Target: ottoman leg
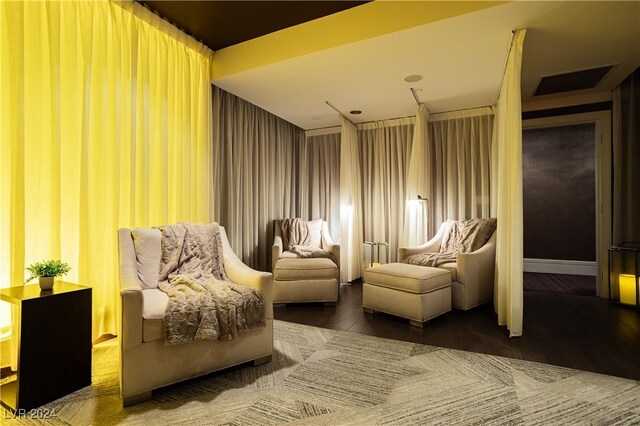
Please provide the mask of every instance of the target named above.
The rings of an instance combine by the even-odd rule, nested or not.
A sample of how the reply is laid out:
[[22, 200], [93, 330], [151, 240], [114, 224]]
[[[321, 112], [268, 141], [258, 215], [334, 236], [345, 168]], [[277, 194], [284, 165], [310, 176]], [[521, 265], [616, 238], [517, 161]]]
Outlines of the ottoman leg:
[[373, 315], [376, 312], [372, 309], [367, 307], [363, 307], [363, 310], [365, 313]]
[[410, 320], [410, 325], [416, 327], [420, 328], [424, 328], [424, 322], [414, 321], [415, 320]]

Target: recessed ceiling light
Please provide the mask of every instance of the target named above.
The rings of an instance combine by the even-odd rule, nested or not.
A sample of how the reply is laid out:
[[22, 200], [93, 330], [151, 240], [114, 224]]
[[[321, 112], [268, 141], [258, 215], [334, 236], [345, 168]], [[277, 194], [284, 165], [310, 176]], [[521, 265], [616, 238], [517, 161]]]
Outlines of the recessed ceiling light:
[[421, 75], [409, 75], [404, 78], [404, 81], [410, 83], [419, 81], [423, 78], [422, 77]]
[[349, 112], [351, 113], [350, 114], [354, 115], [358, 115], [362, 113], [362, 111], [358, 110], [353, 110]]

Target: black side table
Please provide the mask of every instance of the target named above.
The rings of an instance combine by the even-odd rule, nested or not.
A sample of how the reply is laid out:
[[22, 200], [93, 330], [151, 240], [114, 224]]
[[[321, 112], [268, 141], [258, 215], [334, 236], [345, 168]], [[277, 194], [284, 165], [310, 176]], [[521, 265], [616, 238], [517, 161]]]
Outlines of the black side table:
[[0, 290], [0, 300], [19, 306], [20, 310], [20, 318], [17, 380], [3, 385], [0, 390], [0, 404], [11, 410], [31, 410], [91, 384], [92, 356], [91, 330], [92, 326], [92, 288], [58, 280], [51, 291], [41, 291], [39, 284], [13, 287]]

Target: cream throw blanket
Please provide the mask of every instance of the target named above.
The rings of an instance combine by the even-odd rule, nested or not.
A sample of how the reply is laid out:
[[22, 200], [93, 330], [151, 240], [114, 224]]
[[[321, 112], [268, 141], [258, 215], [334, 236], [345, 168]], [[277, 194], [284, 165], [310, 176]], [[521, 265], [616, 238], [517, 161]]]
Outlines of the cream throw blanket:
[[321, 249], [317, 249], [310, 246], [311, 238], [307, 222], [299, 218], [292, 219], [283, 219], [279, 221], [280, 226], [283, 239], [284, 248], [296, 254], [302, 258], [330, 258], [337, 266], [337, 261], [332, 253]]
[[198, 340], [230, 340], [236, 338], [238, 334], [265, 324], [264, 297], [260, 291], [230, 282], [225, 273], [223, 261], [222, 242], [218, 223], [202, 224], [181, 223], [158, 227], [162, 234], [161, 240], [162, 252], [159, 288], [170, 297], [164, 315], [164, 337], [165, 345], [175, 345]]
[[458, 253], [467, 253], [475, 251], [484, 246], [496, 228], [498, 221], [494, 218], [480, 218], [453, 222], [450, 226], [448, 231], [443, 237], [439, 253], [424, 253], [410, 256], [405, 259], [403, 263], [425, 266], [436, 267], [446, 263], [457, 262], [457, 257]]

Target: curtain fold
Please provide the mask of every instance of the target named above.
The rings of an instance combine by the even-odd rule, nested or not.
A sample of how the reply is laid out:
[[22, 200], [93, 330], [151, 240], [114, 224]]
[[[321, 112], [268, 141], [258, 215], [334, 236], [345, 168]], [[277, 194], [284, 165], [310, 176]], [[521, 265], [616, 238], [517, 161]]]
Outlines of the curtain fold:
[[336, 241], [340, 241], [340, 145], [341, 133], [312, 134], [307, 132], [300, 148], [300, 171], [299, 176], [301, 217], [308, 220], [321, 218], [327, 221], [332, 238]]
[[617, 87], [614, 92], [613, 119], [614, 138], [613, 145], [613, 244], [619, 244], [625, 242], [640, 242], [640, 196], [640, 166], [640, 108], [640, 68], [638, 68]]
[[213, 91], [213, 151], [212, 218], [226, 228], [231, 246], [241, 259], [251, 267], [266, 271], [270, 271], [274, 219], [300, 217], [299, 193], [300, 147], [304, 140], [304, 131], [290, 123], [273, 115], [248, 102], [214, 86]]
[[[431, 190], [430, 165], [433, 158], [429, 136], [428, 122], [430, 114], [425, 104], [421, 103], [416, 114], [412, 145], [407, 176], [407, 183], [405, 207], [405, 215], [404, 232], [401, 246], [410, 247], [418, 246], [428, 241], [430, 233], [427, 203], [431, 202], [432, 198]], [[417, 196], [421, 197], [426, 200], [419, 200]]]
[[0, 2], [1, 53], [3, 58], [0, 69], [0, 91], [2, 95], [0, 121], [0, 168], [2, 175], [0, 199], [0, 234], [8, 237], [1, 240], [0, 280], [3, 284], [21, 285], [25, 278], [25, 266], [38, 260], [56, 258], [68, 263], [72, 268], [66, 280], [91, 286], [93, 290], [93, 337], [117, 332], [118, 279], [116, 230], [120, 227], [148, 226], [180, 221], [206, 221], [209, 217], [209, 191], [211, 167], [210, 96], [209, 78], [212, 52], [193, 40], [187, 45], [168, 34], [178, 31], [167, 24], [153, 23], [154, 18], [139, 5], [121, 5], [105, 1]]
[[523, 310], [523, 213], [522, 190], [522, 131], [521, 108], [521, 68], [523, 48], [526, 29], [516, 30], [513, 37], [497, 105], [495, 132], [492, 163], [495, 167], [495, 173], [492, 180], [495, 185], [495, 215], [498, 220], [496, 251], [495, 285], [494, 292], [494, 305], [500, 325], [506, 325], [510, 332], [511, 337], [522, 335]]
[[472, 109], [432, 115], [429, 121], [429, 149], [430, 155], [425, 164], [429, 164], [428, 173], [429, 192], [428, 215], [428, 238], [433, 237], [441, 223], [449, 219], [460, 220], [491, 216], [490, 204], [492, 196], [491, 187], [492, 154], [494, 115], [490, 108]]
[[358, 134], [359, 143], [361, 151], [363, 216], [363, 231], [364, 240], [378, 242], [385, 242], [389, 243], [387, 257], [389, 262], [395, 262], [397, 258], [397, 251], [401, 244], [403, 236], [405, 221], [405, 208], [407, 197], [407, 175], [409, 167], [409, 160], [412, 149], [414, 127], [412, 119], [395, 120], [383, 121], [361, 125]]
[[341, 282], [350, 282], [362, 276], [362, 259], [361, 255], [363, 223], [361, 156], [358, 143], [358, 132], [356, 126], [341, 116], [340, 163], [340, 210], [341, 278]]

